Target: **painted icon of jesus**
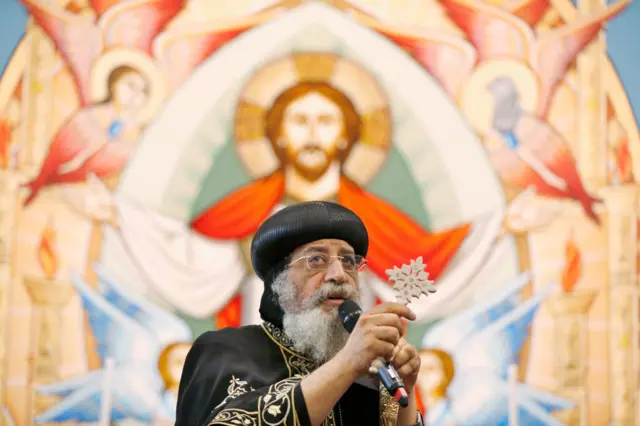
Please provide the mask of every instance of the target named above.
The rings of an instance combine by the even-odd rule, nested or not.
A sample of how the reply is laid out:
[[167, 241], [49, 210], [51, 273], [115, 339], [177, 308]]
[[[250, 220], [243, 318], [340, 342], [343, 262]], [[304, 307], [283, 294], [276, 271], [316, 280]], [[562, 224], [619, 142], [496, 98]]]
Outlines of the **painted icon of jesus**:
[[[338, 201], [358, 213], [365, 223], [371, 236], [369, 264], [373, 273], [386, 280], [385, 270], [422, 255], [426, 260], [431, 277], [438, 278], [465, 239], [469, 230], [468, 225], [436, 233], [427, 230], [390, 203], [366, 191], [348, 175], [372, 174], [370, 170], [347, 170], [352, 156], [364, 156], [363, 151], [370, 153], [383, 151], [382, 147], [363, 148], [363, 145], [375, 145], [366, 138], [388, 137], [390, 130], [384, 123], [372, 123], [363, 130], [363, 120], [353, 101], [330, 83], [319, 81], [299, 82], [276, 96], [271, 108], [264, 112], [264, 138], [257, 140], [258, 144], [269, 143], [275, 158], [273, 172], [232, 193], [196, 218], [191, 225], [194, 230], [213, 239], [240, 239], [249, 237], [278, 204], [320, 199]], [[356, 162], [360, 168], [370, 169], [378, 167], [380, 162], [367, 163], [361, 160]], [[382, 135], [371, 135], [371, 127], [377, 127]], [[259, 158], [262, 164], [266, 163], [264, 154]], [[269, 152], [263, 147], [258, 150], [263, 153]]]
[[[75, 206], [82, 211], [95, 207], [99, 211], [85, 213], [113, 226], [132, 261], [147, 279], [149, 290], [186, 315], [201, 318], [217, 313], [218, 326], [237, 326], [247, 322], [247, 317], [257, 320], [257, 302], [262, 292], [261, 285], [247, 262], [240, 243], [249, 241], [262, 221], [284, 204], [320, 199], [337, 201], [355, 211], [364, 221], [370, 234], [369, 274], [386, 283], [385, 270], [422, 255], [432, 279], [453, 273], [455, 280], [467, 280], [472, 269], [464, 266], [486, 256], [489, 247], [474, 249], [470, 224], [434, 232], [427, 229], [391, 203], [366, 190], [365, 186], [381, 167], [391, 143], [391, 115], [385, 96], [361, 75], [344, 76], [348, 73], [327, 71], [324, 78], [318, 77], [319, 64], [314, 62], [308, 68], [314, 72], [316, 78], [300, 78], [274, 91], [272, 82], [268, 91], [262, 87], [240, 98], [235, 121], [234, 139], [239, 157], [254, 180], [216, 201], [186, 225], [143, 209], [104, 190], [92, 187], [89, 192], [95, 199], [90, 202], [78, 201]], [[458, 251], [464, 241], [469, 241], [470, 250]], [[244, 309], [255, 310], [255, 315], [246, 316]], [[447, 269], [455, 255], [457, 261]], [[330, 76], [342, 75], [342, 81]]]

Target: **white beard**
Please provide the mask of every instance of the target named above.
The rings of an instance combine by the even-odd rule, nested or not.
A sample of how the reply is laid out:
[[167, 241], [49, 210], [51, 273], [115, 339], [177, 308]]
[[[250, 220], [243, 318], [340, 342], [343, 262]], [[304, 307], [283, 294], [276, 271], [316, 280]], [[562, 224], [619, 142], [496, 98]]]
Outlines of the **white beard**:
[[296, 288], [289, 278], [288, 272], [286, 269], [276, 277], [273, 284], [273, 290], [277, 297], [277, 301], [284, 311], [283, 324], [284, 332], [292, 341], [296, 350], [319, 363], [323, 363], [334, 357], [344, 346], [349, 336], [339, 317], [337, 308], [326, 310], [320, 305], [329, 292], [340, 291], [344, 293], [344, 298], [359, 302], [359, 292], [351, 286], [339, 285], [328, 283], [324, 284], [311, 298], [300, 303], [298, 297], [298, 293]]

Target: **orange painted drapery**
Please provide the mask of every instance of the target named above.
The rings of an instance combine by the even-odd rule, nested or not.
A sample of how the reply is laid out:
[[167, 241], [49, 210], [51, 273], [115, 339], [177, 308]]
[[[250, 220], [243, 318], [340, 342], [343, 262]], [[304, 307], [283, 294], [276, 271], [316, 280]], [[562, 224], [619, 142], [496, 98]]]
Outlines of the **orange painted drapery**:
[[[367, 228], [370, 238], [369, 252], [367, 257], [371, 271], [386, 282], [386, 269], [401, 265], [419, 256], [423, 257], [431, 279], [437, 279], [453, 257], [468, 234], [470, 226], [466, 225], [446, 231], [431, 233], [386, 201], [364, 190], [347, 179], [343, 177], [340, 182], [338, 201], [361, 217]], [[269, 176], [258, 180], [230, 194], [197, 217], [191, 224], [192, 229], [204, 236], [214, 239], [225, 240], [247, 238], [254, 234], [260, 225], [265, 220], [285, 194], [284, 174], [279, 171]], [[240, 326], [241, 296], [237, 295], [217, 316], [218, 324], [234, 327]]]
[[376, 276], [386, 281], [386, 270], [404, 264], [422, 255], [431, 279], [437, 279], [456, 253], [470, 231], [470, 225], [465, 225], [453, 229], [435, 233], [430, 232], [386, 201], [374, 195], [367, 192], [347, 179], [342, 178], [338, 195], [338, 200], [341, 204], [355, 212], [363, 221], [367, 229], [369, 236], [368, 266]]

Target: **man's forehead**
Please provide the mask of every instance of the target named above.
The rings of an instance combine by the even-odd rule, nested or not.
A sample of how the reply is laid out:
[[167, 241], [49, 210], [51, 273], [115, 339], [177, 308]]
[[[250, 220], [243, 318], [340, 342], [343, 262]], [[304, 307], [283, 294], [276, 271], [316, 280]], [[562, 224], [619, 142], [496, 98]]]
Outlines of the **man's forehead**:
[[321, 239], [306, 244], [298, 248], [297, 252], [309, 252], [316, 251], [327, 252], [333, 250], [340, 252], [347, 253], [353, 253], [354, 251], [352, 247], [346, 241], [337, 239]]

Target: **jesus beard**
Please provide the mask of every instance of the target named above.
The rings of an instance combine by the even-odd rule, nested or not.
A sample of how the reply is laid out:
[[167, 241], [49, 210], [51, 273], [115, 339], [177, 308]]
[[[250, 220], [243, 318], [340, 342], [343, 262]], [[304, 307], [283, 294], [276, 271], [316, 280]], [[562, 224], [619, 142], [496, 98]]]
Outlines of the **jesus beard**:
[[292, 147], [287, 149], [287, 156], [289, 162], [301, 176], [309, 181], [315, 181], [322, 177], [329, 169], [335, 158], [335, 148], [331, 149], [326, 149], [318, 144], [309, 144], [295, 151]]
[[287, 270], [285, 270], [276, 277], [272, 285], [278, 301], [284, 312], [283, 321], [284, 332], [291, 339], [296, 350], [319, 363], [323, 363], [334, 357], [345, 345], [349, 335], [345, 329], [339, 316], [337, 307], [327, 310], [322, 306], [322, 302], [327, 299], [330, 294], [338, 295], [345, 300], [353, 300], [359, 303], [359, 293], [357, 289], [348, 285], [340, 285], [333, 283], [326, 283], [309, 298], [300, 303], [297, 289], [291, 281]]

